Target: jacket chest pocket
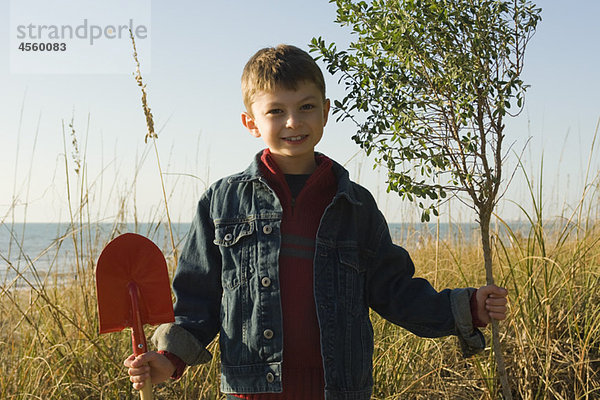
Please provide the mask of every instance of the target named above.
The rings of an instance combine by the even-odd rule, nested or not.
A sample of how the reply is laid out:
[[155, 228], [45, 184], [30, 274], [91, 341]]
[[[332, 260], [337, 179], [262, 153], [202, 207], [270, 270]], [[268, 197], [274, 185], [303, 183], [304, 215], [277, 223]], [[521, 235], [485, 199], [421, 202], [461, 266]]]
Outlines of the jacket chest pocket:
[[223, 221], [215, 224], [215, 235], [214, 244], [219, 246], [222, 257], [222, 285], [224, 289], [235, 289], [242, 283], [247, 282], [254, 268], [253, 263], [256, 243], [255, 221], [251, 221], [231, 222]]
[[367, 310], [365, 299], [366, 269], [360, 258], [360, 254], [358, 248], [354, 247], [337, 248], [337, 255], [339, 264], [338, 273], [338, 294], [347, 310], [354, 314], [360, 314], [362, 311]]

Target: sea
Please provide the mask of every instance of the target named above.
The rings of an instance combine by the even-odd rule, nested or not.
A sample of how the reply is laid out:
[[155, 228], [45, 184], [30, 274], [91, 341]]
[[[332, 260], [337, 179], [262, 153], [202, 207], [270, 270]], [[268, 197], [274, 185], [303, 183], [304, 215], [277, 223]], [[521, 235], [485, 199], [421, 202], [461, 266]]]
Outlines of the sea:
[[[98, 223], [73, 225], [68, 223], [2, 223], [0, 227], [0, 287], [17, 287], [38, 286], [77, 279], [79, 275], [85, 273], [85, 269], [93, 267], [104, 245], [111, 239], [123, 233], [132, 232], [138, 233], [147, 237], [166, 253], [172, 248], [169, 230], [166, 223]], [[394, 241], [412, 251], [433, 240], [442, 240], [467, 244], [480, 240], [478, 225], [474, 223], [390, 223], [389, 228]], [[180, 249], [190, 228], [190, 223], [174, 223], [171, 227], [176, 247]], [[526, 226], [516, 223], [517, 229], [524, 230]]]

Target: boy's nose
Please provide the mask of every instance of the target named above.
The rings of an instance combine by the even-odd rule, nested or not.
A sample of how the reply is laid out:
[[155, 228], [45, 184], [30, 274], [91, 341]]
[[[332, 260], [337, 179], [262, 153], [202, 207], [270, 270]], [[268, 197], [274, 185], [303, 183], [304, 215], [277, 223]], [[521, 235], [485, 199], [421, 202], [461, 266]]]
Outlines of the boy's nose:
[[300, 124], [300, 120], [299, 116], [294, 113], [290, 113], [288, 116], [286, 123], [286, 128], [291, 129], [297, 129]]

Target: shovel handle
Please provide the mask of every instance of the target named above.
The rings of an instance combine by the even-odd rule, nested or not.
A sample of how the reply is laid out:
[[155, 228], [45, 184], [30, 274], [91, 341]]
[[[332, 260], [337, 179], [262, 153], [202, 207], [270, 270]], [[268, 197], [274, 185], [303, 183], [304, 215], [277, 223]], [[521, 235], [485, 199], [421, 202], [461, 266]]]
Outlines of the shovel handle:
[[[132, 329], [131, 334], [132, 344], [134, 351], [135, 356], [141, 355], [147, 351], [147, 346], [145, 337], [142, 330], [142, 333], [140, 336], [136, 329]], [[151, 377], [144, 382], [144, 386], [139, 391], [141, 400], [153, 400]]]
[[[131, 301], [131, 308], [133, 317], [133, 321], [131, 333], [132, 344], [134, 355], [137, 356], [147, 352], [147, 344], [144, 332], [139, 309], [139, 295], [140, 297], [139, 289], [135, 282], [131, 282], [128, 286], [128, 289]], [[144, 382], [144, 386], [140, 391], [140, 400], [153, 400], [151, 378]]]
[[143, 388], [140, 391], [140, 399], [143, 400], [153, 400], [153, 395], [152, 388], [151, 379], [148, 379], [144, 384]]

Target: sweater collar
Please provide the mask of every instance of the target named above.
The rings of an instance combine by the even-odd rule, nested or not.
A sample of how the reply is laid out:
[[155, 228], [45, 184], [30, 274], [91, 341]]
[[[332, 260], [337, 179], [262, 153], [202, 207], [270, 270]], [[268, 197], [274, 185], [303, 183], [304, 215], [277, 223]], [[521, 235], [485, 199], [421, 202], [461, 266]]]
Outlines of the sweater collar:
[[[263, 176], [272, 186], [278, 194], [281, 201], [283, 196], [288, 201], [292, 201], [292, 195], [284, 173], [280, 168], [269, 149], [265, 149], [260, 157], [261, 163], [260, 168]], [[321, 191], [323, 185], [327, 186], [332, 185], [337, 185], [337, 181], [332, 169], [332, 160], [321, 154], [315, 154], [316, 169], [310, 175], [305, 184], [305, 188], [318, 188], [317, 191]]]
[[[266, 169], [265, 173], [266, 172], [275, 176], [279, 179], [284, 179], [284, 174], [276, 162], [269, 149], [264, 149], [260, 157], [260, 160]], [[315, 158], [317, 167], [316, 168], [311, 175], [318, 175], [322, 174], [325, 170], [329, 170], [332, 166], [332, 160], [326, 156], [319, 153], [315, 153]]]
[[[358, 200], [355, 186], [353, 186], [350, 180], [348, 171], [341, 165], [335, 161], [328, 158], [319, 152], [315, 152], [316, 157], [322, 156], [332, 161], [332, 166], [331, 167], [337, 181], [337, 192], [334, 200], [341, 197], [345, 198], [352, 204], [361, 206], [362, 202]], [[228, 180], [229, 183], [233, 183], [246, 181], [259, 180], [266, 183], [265, 178], [260, 170], [261, 158], [266, 149], [257, 153], [254, 157], [253, 161], [246, 170], [238, 174], [231, 176]]]

